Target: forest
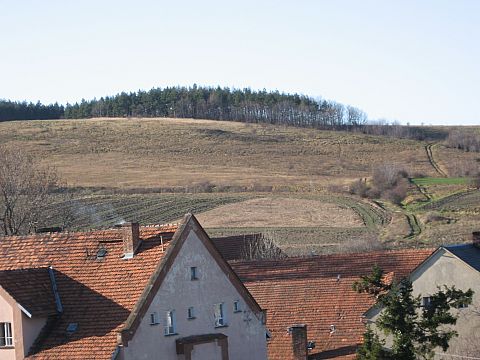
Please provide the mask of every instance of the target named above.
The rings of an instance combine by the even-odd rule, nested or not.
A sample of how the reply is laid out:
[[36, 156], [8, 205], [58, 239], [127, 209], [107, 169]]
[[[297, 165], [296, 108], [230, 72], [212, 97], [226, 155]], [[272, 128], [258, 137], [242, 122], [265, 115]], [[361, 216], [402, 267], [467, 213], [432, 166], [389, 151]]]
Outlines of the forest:
[[367, 115], [362, 111], [352, 106], [348, 106], [332, 101], [317, 99], [303, 95], [282, 93], [277, 91], [271, 92], [265, 90], [259, 91], [248, 89], [233, 89], [217, 87], [202, 87], [194, 85], [190, 87], [175, 87], [157, 88], [147, 91], [127, 92], [88, 101], [83, 99], [80, 103], [68, 104], [64, 107], [57, 104], [51, 105], [34, 104], [23, 102], [0, 101], [0, 121], [26, 119], [84, 118], [101, 117], [164, 117], [205, 119], [259, 123], [278, 124], [316, 128], [353, 126], [364, 125], [367, 121]]
[[0, 121], [19, 120], [34, 120], [57, 119], [63, 117], [65, 108], [57, 103], [48, 105], [44, 105], [39, 102], [35, 103], [29, 102], [15, 102], [7, 100], [0, 100]]

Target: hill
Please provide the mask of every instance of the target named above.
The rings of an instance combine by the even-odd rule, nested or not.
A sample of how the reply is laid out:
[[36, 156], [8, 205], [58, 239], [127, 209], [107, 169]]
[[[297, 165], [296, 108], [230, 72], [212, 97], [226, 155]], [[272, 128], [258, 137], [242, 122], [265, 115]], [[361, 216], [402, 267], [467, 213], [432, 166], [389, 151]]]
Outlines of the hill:
[[[204, 217], [210, 232], [215, 235], [268, 232], [292, 253], [349, 251], [369, 247], [419, 246], [466, 240], [471, 230], [478, 226], [480, 211], [475, 200], [479, 191], [470, 190], [468, 178], [457, 176], [461, 164], [478, 165], [478, 154], [444, 146], [442, 142], [429, 142], [349, 132], [256, 124], [202, 120], [162, 118], [154, 119], [108, 119], [23, 121], [0, 122], [0, 142], [24, 148], [43, 162], [56, 168], [75, 193], [75, 217], [74, 228], [105, 227], [121, 220], [139, 220], [145, 223], [174, 221], [187, 211], [193, 211]], [[410, 176], [409, 198], [399, 206], [383, 202], [374, 202], [347, 194], [348, 186], [357, 179], [370, 178], [374, 167], [387, 163], [405, 169]], [[281, 220], [258, 223], [255, 219], [266, 218], [268, 214]], [[227, 219], [220, 223], [208, 220], [228, 213]], [[59, 204], [57, 211], [68, 204]], [[430, 128], [434, 132], [443, 129]]]

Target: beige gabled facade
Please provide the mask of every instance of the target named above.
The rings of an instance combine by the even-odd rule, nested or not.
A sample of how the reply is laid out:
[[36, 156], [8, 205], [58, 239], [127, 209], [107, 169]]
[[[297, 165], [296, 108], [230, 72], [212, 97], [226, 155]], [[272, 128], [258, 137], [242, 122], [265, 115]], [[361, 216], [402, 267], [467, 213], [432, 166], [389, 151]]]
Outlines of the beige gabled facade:
[[233, 271], [221, 256], [195, 218], [191, 216], [177, 233], [172, 241], [172, 246], [152, 278], [150, 284], [127, 321], [121, 337], [118, 359], [127, 360], [153, 359], [161, 354], [161, 358], [167, 360], [263, 360], [267, 359], [265, 316], [264, 313]]
[[[458, 333], [458, 337], [453, 338], [449, 343], [451, 347], [444, 353], [439, 347], [436, 351], [435, 359], [473, 359], [480, 358], [480, 256], [480, 246], [472, 244], [460, 244], [462, 245], [443, 246], [438, 249], [412, 272], [409, 277], [413, 286], [413, 296], [420, 296], [426, 299], [444, 285], [466, 291], [471, 288], [474, 292], [472, 304], [461, 308], [452, 310], [458, 317], [457, 323], [454, 328]], [[373, 307], [364, 315], [376, 331], [375, 322], [382, 311], [380, 307]], [[387, 347], [391, 345], [391, 341], [387, 337]], [[379, 331], [380, 336], [384, 335]]]

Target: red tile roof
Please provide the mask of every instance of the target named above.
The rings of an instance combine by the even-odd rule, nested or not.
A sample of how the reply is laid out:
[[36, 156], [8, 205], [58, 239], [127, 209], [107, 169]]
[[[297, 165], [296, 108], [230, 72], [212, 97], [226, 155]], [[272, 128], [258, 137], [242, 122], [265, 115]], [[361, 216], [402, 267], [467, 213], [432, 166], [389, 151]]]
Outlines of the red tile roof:
[[[39, 346], [38, 351], [28, 358], [35, 359], [110, 359], [117, 343], [117, 333], [129, 315], [155, 268], [164, 255], [164, 251], [177, 228], [176, 225], [141, 227], [140, 236], [143, 241], [134, 258], [127, 260], [121, 259], [123, 248], [120, 229], [114, 229], [81, 233], [62, 233], [42, 234], [20, 237], [6, 237], [0, 239], [0, 273], [7, 274], [6, 270], [15, 270], [24, 269], [25, 274], [35, 273], [35, 269], [53, 266], [56, 280], [64, 311], [47, 336]], [[9, 289], [19, 298], [37, 296], [36, 288], [25, 287], [25, 292], [20, 295], [22, 284], [15, 284], [16, 290]], [[78, 330], [70, 335], [65, 331], [70, 323], [78, 324]], [[101, 248], [106, 248], [107, 254], [103, 260], [97, 260], [96, 253]]]
[[374, 303], [370, 296], [363, 294], [358, 294], [352, 290], [352, 285], [360, 276], [369, 274], [374, 264], [378, 265], [387, 273], [394, 272], [397, 278], [405, 276], [429, 256], [434, 250], [427, 250], [406, 250], [375, 252], [358, 254], [342, 254], [319, 256], [304, 258], [292, 258], [274, 261], [254, 261], [232, 262], [232, 266], [262, 308], [267, 310], [267, 327], [271, 332], [272, 337], [268, 344], [269, 360], [286, 360], [293, 359], [291, 338], [286, 329], [293, 324], [307, 324], [308, 340], [316, 341], [316, 347], [310, 354], [310, 359], [355, 359], [355, 352], [365, 330], [361, 317]]

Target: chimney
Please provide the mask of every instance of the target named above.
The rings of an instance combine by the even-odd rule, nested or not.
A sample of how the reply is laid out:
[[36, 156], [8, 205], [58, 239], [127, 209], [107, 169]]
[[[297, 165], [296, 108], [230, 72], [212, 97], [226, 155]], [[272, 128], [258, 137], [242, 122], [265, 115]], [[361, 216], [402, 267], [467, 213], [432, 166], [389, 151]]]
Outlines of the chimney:
[[480, 248], [480, 231], [474, 231], [476, 232], [472, 232], [472, 242], [475, 247]]
[[308, 356], [307, 341], [307, 325], [303, 324], [298, 324], [296, 325], [292, 325], [288, 330], [292, 337], [292, 348], [294, 356], [293, 359], [298, 360], [306, 360]]
[[120, 230], [122, 235], [124, 255], [124, 259], [129, 259], [133, 257], [140, 244], [139, 223], [135, 222], [130, 223], [125, 223], [117, 226], [121, 229]]

